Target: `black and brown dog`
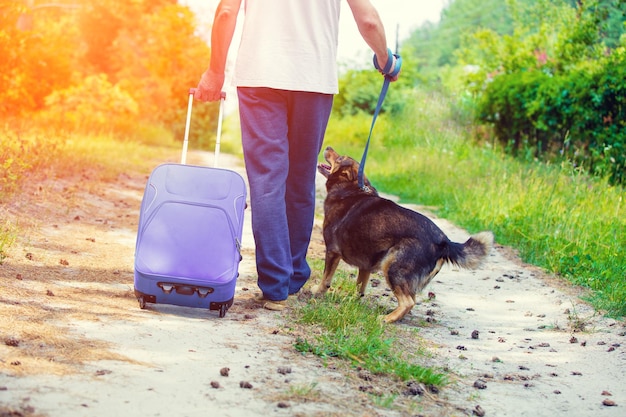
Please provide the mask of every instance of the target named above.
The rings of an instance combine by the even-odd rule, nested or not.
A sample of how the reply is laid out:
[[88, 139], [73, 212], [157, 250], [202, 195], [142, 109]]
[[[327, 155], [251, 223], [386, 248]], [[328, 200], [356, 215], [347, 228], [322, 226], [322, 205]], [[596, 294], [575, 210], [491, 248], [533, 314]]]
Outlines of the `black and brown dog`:
[[398, 307], [383, 318], [387, 322], [394, 322], [405, 316], [416, 304], [416, 294], [426, 286], [447, 262], [469, 269], [476, 269], [488, 255], [493, 243], [493, 233], [483, 232], [471, 236], [464, 244], [453, 242], [429, 219], [421, 214], [398, 205], [390, 200], [381, 197], [365, 177], [365, 188], [359, 187], [357, 178], [359, 163], [350, 157], [338, 155], [330, 146], [324, 150], [324, 157], [330, 165], [318, 164], [318, 171], [326, 177], [327, 195], [324, 204], [323, 234], [326, 247], [324, 275], [320, 285], [312, 290], [319, 296], [327, 291], [340, 260], [359, 268], [357, 283], [362, 296], [368, 283], [371, 271], [381, 270], [398, 301]]

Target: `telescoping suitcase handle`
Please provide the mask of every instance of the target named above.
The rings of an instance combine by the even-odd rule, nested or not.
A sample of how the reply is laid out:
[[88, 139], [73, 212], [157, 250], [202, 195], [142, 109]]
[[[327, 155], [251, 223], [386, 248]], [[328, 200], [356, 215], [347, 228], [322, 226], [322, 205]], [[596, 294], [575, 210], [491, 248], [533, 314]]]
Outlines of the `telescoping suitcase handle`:
[[[188, 142], [192, 109], [194, 97], [194, 94], [197, 88], [190, 88], [189, 93], [187, 113], [182, 154], [181, 159], [181, 164], [186, 164], [186, 159], [188, 147]], [[214, 167], [218, 167], [218, 162], [220, 150], [221, 136], [223, 113], [223, 107], [226, 96], [226, 92], [221, 92], [219, 110], [217, 131], [214, 162]]]

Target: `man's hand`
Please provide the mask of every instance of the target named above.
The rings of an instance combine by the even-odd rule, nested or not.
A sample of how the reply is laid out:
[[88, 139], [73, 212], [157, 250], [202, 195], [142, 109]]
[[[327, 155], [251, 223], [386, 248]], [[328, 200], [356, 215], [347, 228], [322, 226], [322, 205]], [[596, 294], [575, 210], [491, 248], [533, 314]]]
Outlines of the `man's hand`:
[[213, 73], [210, 69], [204, 72], [194, 94], [194, 98], [201, 101], [220, 101], [221, 93], [225, 78], [223, 73], [219, 74]]
[[388, 51], [386, 58], [385, 56], [379, 57], [375, 54], [373, 58], [373, 62], [375, 67], [381, 74], [387, 78], [392, 82], [397, 80], [401, 70], [402, 60], [400, 56], [392, 53], [390, 49], [386, 50]]

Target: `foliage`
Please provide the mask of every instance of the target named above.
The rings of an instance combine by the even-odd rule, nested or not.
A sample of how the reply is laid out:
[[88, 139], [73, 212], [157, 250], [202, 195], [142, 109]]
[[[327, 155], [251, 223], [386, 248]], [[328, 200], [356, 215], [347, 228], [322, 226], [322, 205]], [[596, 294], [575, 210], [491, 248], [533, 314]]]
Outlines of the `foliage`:
[[[384, 79], [378, 72], [371, 70], [349, 70], [339, 79], [339, 93], [335, 96], [333, 104], [333, 113], [337, 116], [341, 117], [354, 115], [358, 113], [363, 113], [369, 115], [373, 115], [380, 95]], [[405, 101], [404, 90], [401, 86], [411, 79], [403, 73], [401, 80], [393, 83], [396, 87], [388, 90], [385, 100], [381, 109], [381, 113], [389, 112], [393, 114], [396, 114], [402, 111]]]
[[[603, 41], [604, 45], [611, 49], [618, 47], [620, 43], [620, 38], [626, 31], [626, 3], [622, 0], [598, 0], [597, 3], [591, 6], [599, 19], [599, 25], [600, 35]], [[569, 0], [573, 7], [578, 0]]]
[[[525, 26], [530, 32], [539, 30], [537, 24], [548, 17], [536, 12], [538, 5], [562, 4], [562, 1], [528, 0], [505, 1], [501, 0], [454, 0], [448, 4], [442, 12], [440, 21], [436, 24], [428, 22], [416, 29], [402, 45], [403, 56], [411, 58], [410, 62], [420, 76], [419, 82], [425, 79], [438, 83], [448, 81], [445, 70], [463, 65], [466, 49], [462, 46], [468, 43], [467, 37], [474, 33], [485, 30], [501, 36], [513, 34], [516, 20], [518, 26]], [[613, 49], [618, 46], [620, 37], [626, 30], [624, 23], [626, 19], [626, 2], [619, 0], [598, 0], [596, 5], [589, 4], [589, 7], [597, 17], [598, 25], [598, 35], [606, 47]], [[567, 0], [568, 5], [574, 7], [581, 1], [577, 0]], [[470, 43], [475, 43], [477, 39], [471, 38]], [[464, 50], [462, 55], [457, 54], [460, 49]], [[476, 61], [469, 64], [476, 65]]]
[[130, 95], [118, 85], [112, 85], [104, 74], [86, 76], [79, 85], [74, 85], [62, 90], [56, 90], [45, 98], [45, 108], [37, 115], [48, 129], [90, 132], [115, 132], [119, 134], [131, 132], [135, 125], [134, 121], [138, 114], [138, 104]]
[[499, 141], [515, 155], [553, 161], [567, 159], [599, 176], [608, 176], [611, 182], [620, 184], [624, 179], [626, 135], [624, 131], [626, 96], [623, 85], [626, 64], [624, 44], [609, 51], [603, 41], [602, 11], [597, 2], [589, 1], [575, 8], [563, 2], [540, 0], [530, 9], [515, 1], [509, 2], [514, 18], [514, 32], [510, 35], [501, 35], [489, 30], [478, 30], [459, 53], [460, 62], [466, 65], [472, 64], [472, 71], [464, 75], [468, 89], [477, 99], [476, 117], [480, 122], [492, 125]]
[[42, 25], [40, 19], [35, 20], [37, 30], [27, 31], [18, 29], [18, 22], [25, 24], [33, 18], [22, 2], [3, 2], [0, 6], [0, 57], [0, 114], [4, 117], [18, 117], [43, 107], [46, 96], [55, 90], [69, 86], [72, 81], [72, 72], [74, 51], [79, 34], [77, 28], [71, 24], [72, 17], [60, 9], [38, 9], [38, 16], [47, 23]]
[[61, 148], [63, 144], [63, 140], [59, 138], [51, 138], [38, 133], [29, 133], [25, 134], [4, 129], [0, 133], [0, 178], [0, 197], [4, 202], [14, 192], [19, 191], [19, 185], [34, 173], [44, 174], [51, 165], [61, 158]]
[[17, 235], [16, 230], [16, 226], [7, 220], [0, 228], [0, 265], [2, 265], [5, 258], [6, 257], [5, 250], [9, 248], [15, 241]]
[[415, 31], [403, 45], [403, 50], [417, 57], [417, 65], [424, 78], [438, 81], [444, 89], [457, 97], [454, 116], [492, 127], [501, 144], [513, 154], [520, 157], [555, 162], [570, 160], [597, 176], [608, 176], [613, 183], [624, 182], [624, 94], [623, 89], [625, 44], [619, 40], [626, 31], [626, 3], [619, 0], [510, 0], [487, 4], [473, 0], [455, 0], [443, 11], [441, 21], [438, 25], [428, 24]]
[[529, 97], [527, 118], [534, 124], [535, 134], [529, 135], [530, 145], [535, 146], [532, 142], [539, 140], [559, 148], [561, 155], [598, 176], [607, 176], [612, 183], [624, 183], [626, 178], [626, 87], [623, 83], [626, 78], [626, 55], [623, 48], [618, 52], [600, 60], [595, 64], [600, 68], [594, 71], [584, 68], [571, 71], [563, 75], [558, 75], [544, 80], [534, 97]]
[[[209, 47], [196, 32], [196, 21], [190, 10], [173, 0], [119, 2], [111, 0], [86, 0], [78, 6], [61, 3], [53, 3], [29, 8], [20, 2], [12, 2], [2, 6], [0, 38], [0, 111], [5, 121], [19, 124], [20, 120], [28, 117], [45, 124], [51, 123], [66, 130], [79, 128], [83, 131], [108, 129], [128, 138], [140, 132], [139, 126], [148, 124], [165, 127], [181, 137], [186, 108], [188, 87], [195, 86], [206, 66], [210, 55]], [[215, 104], [204, 106], [195, 115], [193, 128], [199, 137], [199, 130], [213, 132], [216, 125], [216, 108]]]
[[[457, 66], [456, 53], [461, 46], [464, 36], [469, 33], [482, 29], [487, 29], [499, 34], [510, 34], [513, 29], [511, 16], [506, 2], [501, 0], [456, 0], [449, 3], [442, 12], [440, 22], [436, 24], [428, 22], [413, 32], [409, 38], [402, 45], [402, 51], [404, 56], [412, 58], [409, 62], [415, 72], [421, 76], [420, 81], [428, 80], [436, 82], [444, 82], [446, 77], [441, 69]], [[525, 0], [529, 2], [536, 0]]]

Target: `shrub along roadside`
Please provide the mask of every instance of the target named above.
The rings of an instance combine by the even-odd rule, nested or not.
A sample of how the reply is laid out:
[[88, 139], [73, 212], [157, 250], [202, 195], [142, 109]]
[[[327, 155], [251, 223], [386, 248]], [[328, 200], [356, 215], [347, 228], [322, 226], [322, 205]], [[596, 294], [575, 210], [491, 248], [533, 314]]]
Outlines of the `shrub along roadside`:
[[480, 121], [493, 124], [497, 137], [504, 146], [510, 147], [513, 154], [518, 155], [525, 151], [530, 151], [532, 157], [556, 160], [568, 159], [599, 177], [605, 176], [614, 184], [622, 184], [626, 179], [626, 86], [622, 83], [626, 76], [626, 55], [616, 53], [607, 58], [600, 69], [592, 71], [587, 68], [574, 70], [564, 74], [549, 74], [539, 71], [518, 72], [498, 76], [486, 87], [477, 109]]
[[[476, 121], [493, 127], [498, 141], [513, 155], [558, 163], [568, 159], [597, 177], [607, 177], [612, 184], [623, 184], [626, 168], [626, 88], [623, 81], [626, 76], [626, 37], [616, 38], [623, 30], [614, 31], [616, 22], [623, 16], [622, 2], [598, 1], [573, 2], [561, 0], [524, 2], [513, 0], [506, 2], [514, 22], [512, 33], [502, 35], [487, 29], [480, 29], [465, 38], [462, 47], [457, 51], [458, 67], [445, 82], [457, 92], [470, 92], [476, 101]], [[463, 81], [463, 88], [451, 80]], [[608, 30], [615, 35], [607, 38]]]
[[[468, 130], [452, 123], [449, 101], [438, 95], [416, 91], [413, 103], [407, 104], [403, 115], [377, 123], [367, 159], [366, 174], [379, 190], [399, 196], [404, 201], [431, 206], [436, 213], [447, 218], [472, 232], [487, 229], [493, 230], [498, 243], [519, 249], [520, 255], [524, 261], [537, 265], [591, 290], [588, 299], [599, 309], [614, 317], [626, 317], [626, 244], [626, 193], [621, 186], [613, 186], [605, 179], [592, 178], [566, 162], [556, 165], [520, 161], [505, 155], [499, 147], [472, 144]], [[330, 125], [327, 142], [341, 153], [360, 158], [367, 136], [363, 136], [359, 145], [353, 137], [345, 147], [339, 139], [345, 136], [343, 130], [351, 124], [345, 119]]]

